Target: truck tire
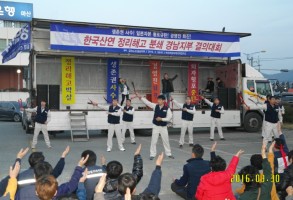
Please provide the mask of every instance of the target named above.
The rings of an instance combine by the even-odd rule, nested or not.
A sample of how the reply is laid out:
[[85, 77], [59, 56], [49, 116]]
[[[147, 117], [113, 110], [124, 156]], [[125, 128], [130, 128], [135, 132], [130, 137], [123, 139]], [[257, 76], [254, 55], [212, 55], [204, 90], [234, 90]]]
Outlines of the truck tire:
[[254, 112], [251, 112], [246, 115], [245, 114], [244, 123], [244, 129], [248, 132], [257, 132], [261, 129], [262, 123], [262, 118], [259, 114]]

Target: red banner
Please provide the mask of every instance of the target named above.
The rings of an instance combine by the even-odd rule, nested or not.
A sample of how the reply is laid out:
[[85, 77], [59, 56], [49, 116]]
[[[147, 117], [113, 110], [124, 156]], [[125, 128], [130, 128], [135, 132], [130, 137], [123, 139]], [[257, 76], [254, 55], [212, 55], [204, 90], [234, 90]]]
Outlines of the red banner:
[[192, 97], [191, 98], [192, 103], [198, 103], [199, 99], [198, 78], [198, 63], [193, 62], [189, 62], [188, 65], [188, 96]]
[[161, 62], [159, 61], [150, 61], [150, 69], [151, 75], [152, 91], [152, 96], [151, 98], [152, 102], [158, 101], [157, 100], [157, 98], [160, 94], [160, 78]]

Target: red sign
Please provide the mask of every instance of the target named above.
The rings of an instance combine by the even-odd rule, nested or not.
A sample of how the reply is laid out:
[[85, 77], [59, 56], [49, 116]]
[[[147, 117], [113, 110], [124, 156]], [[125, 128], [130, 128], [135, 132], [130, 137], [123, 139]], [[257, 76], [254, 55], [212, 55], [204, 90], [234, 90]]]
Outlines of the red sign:
[[160, 61], [150, 61], [150, 69], [151, 75], [152, 91], [152, 99], [151, 97], [152, 102], [158, 101], [157, 100], [157, 98], [160, 94], [160, 75], [161, 65]]
[[199, 99], [199, 96], [198, 91], [199, 93], [198, 84], [198, 63], [193, 62], [189, 62], [188, 65], [188, 94], [191, 98], [192, 103], [198, 103]]

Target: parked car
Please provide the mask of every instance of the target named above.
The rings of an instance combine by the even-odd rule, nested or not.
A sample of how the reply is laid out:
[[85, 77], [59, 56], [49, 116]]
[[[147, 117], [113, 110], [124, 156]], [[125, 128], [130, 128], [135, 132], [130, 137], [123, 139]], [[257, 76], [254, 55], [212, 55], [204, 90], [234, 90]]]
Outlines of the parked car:
[[19, 102], [15, 101], [0, 101], [0, 119], [7, 119], [12, 120], [16, 122], [21, 122], [22, 118], [22, 113], [23, 113], [22, 109], [26, 107], [25, 103], [22, 103], [22, 107]]
[[293, 93], [289, 92], [284, 92], [280, 94], [281, 101], [284, 103], [286, 103], [293, 104]]
[[24, 110], [22, 119], [22, 123], [23, 129], [27, 132], [25, 133], [30, 133], [32, 129], [33, 130], [34, 128], [34, 119], [36, 114], [35, 112], [31, 113], [32, 112], [27, 112]]

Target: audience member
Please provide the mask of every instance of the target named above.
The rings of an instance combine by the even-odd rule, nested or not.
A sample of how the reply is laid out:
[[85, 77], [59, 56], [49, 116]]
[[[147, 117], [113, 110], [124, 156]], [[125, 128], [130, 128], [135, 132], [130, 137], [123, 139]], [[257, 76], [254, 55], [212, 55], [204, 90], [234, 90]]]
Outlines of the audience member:
[[245, 185], [245, 189], [244, 193], [240, 195], [239, 200], [252, 200], [250, 199], [266, 200], [271, 199], [272, 183], [271, 177], [272, 175], [272, 170], [268, 161], [266, 154], [266, 143], [265, 141], [262, 147], [261, 152], [261, 153], [263, 160], [262, 164], [263, 174], [263, 179], [257, 178], [259, 175], [259, 170], [254, 166], [249, 165], [241, 169], [238, 173], [240, 177], [246, 177], [241, 179], [241, 180]]
[[[16, 199], [23, 200], [39, 200], [37, 199], [46, 200], [57, 199], [57, 198], [70, 195], [77, 189], [79, 181], [82, 176], [83, 168], [82, 168], [87, 161], [89, 156], [87, 155], [86, 157], [82, 157], [74, 171], [74, 172], [69, 182], [67, 182], [58, 186], [58, 183], [56, 179], [52, 174], [53, 170], [52, 166], [47, 162], [42, 162], [37, 164], [34, 168], [34, 173], [36, 181], [36, 185], [28, 185], [22, 188], [17, 192]], [[52, 199], [48, 199], [49, 196]]]
[[85, 180], [84, 185], [86, 189], [87, 198], [88, 200], [92, 200], [94, 196], [95, 190], [95, 188], [98, 183], [100, 178], [106, 171], [106, 161], [104, 157], [105, 156], [101, 156], [101, 166], [96, 165], [97, 158], [96, 154], [93, 151], [89, 150], [85, 150], [81, 155], [81, 157], [85, 157], [88, 155], [90, 156], [85, 164], [85, 168], [86, 167], [88, 171], [87, 173], [88, 173], [86, 181]]
[[[107, 174], [106, 183], [103, 191], [105, 192], [104, 198], [107, 200], [111, 200], [117, 198], [121, 196], [118, 191], [118, 179], [122, 173], [123, 171], [123, 167], [121, 163], [117, 161], [112, 161], [107, 164], [106, 170]], [[133, 177], [135, 177], [136, 181], [136, 183], [139, 183], [143, 175], [143, 162], [142, 158], [140, 154], [141, 150], [141, 143], [136, 150], [135, 154], [134, 155], [134, 160], [132, 172]]]
[[210, 164], [211, 168], [211, 172], [202, 176], [196, 192], [195, 198], [198, 200], [221, 199], [223, 199], [236, 200], [232, 191], [231, 180], [236, 170], [236, 168], [238, 164], [240, 155], [245, 151], [239, 150], [235, 156], [233, 156], [232, 160], [231, 160], [229, 165], [226, 170], [226, 162], [222, 157], [218, 156], [215, 157], [211, 159]]
[[[180, 179], [176, 179], [171, 185], [171, 188], [173, 192], [174, 192], [182, 198], [188, 200], [190, 199], [194, 199], [194, 196], [201, 177], [205, 174], [209, 172], [210, 172], [210, 162], [202, 159], [204, 152], [204, 150], [202, 146], [198, 144], [195, 144], [192, 149], [191, 159], [187, 160], [187, 164], [184, 165], [183, 170], [183, 174]], [[216, 143], [213, 146], [212, 150], [213, 152], [216, 144]]]
[[287, 195], [286, 189], [293, 186], [293, 150], [291, 150], [288, 155], [288, 164], [289, 166], [285, 169], [283, 174], [281, 176], [280, 181], [277, 185], [277, 189], [280, 199], [281, 200], [285, 200], [285, 199]]

